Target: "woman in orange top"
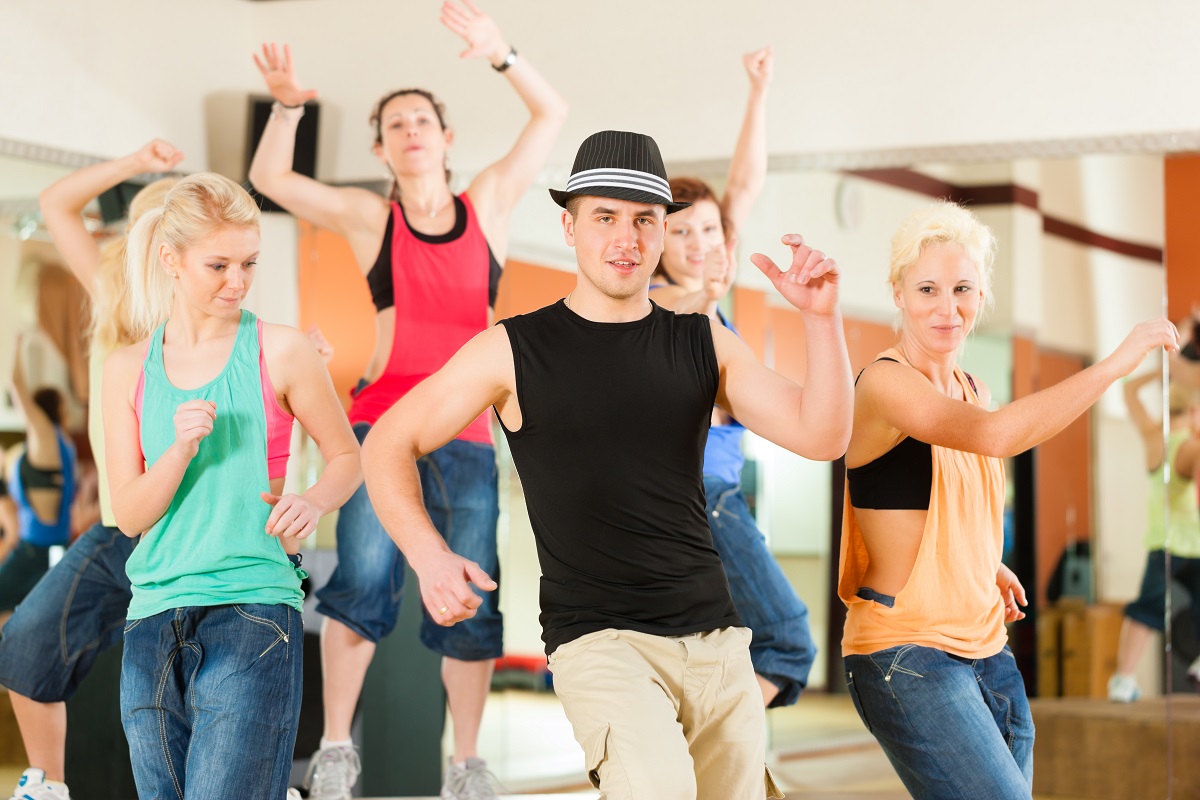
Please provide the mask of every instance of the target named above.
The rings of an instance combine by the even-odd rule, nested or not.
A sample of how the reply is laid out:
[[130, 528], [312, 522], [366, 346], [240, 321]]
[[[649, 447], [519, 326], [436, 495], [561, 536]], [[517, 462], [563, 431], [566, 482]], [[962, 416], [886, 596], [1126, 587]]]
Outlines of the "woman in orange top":
[[909, 217], [893, 238], [889, 282], [901, 316], [899, 341], [862, 372], [856, 388], [854, 429], [847, 453], [848, 488], [842, 535], [839, 594], [848, 607], [843, 646], [847, 682], [859, 714], [883, 747], [909, 792], [916, 798], [1030, 798], [1034, 729], [1022, 680], [1007, 644], [1004, 622], [1023, 618], [1024, 588], [1001, 561], [1004, 482], [1002, 460], [1049, 439], [1087, 410], [1114, 381], [1132, 372], [1151, 349], [1178, 349], [1178, 332], [1165, 318], [1139, 324], [1110, 356], [1062, 382], [989, 414], [990, 391], [957, 366], [957, 355], [989, 297], [995, 238], [968, 210], [944, 201]]

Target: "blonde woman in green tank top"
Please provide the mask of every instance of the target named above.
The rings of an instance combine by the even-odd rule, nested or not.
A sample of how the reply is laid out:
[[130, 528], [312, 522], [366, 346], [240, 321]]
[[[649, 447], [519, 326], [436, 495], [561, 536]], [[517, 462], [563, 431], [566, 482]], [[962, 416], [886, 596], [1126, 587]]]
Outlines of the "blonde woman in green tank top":
[[[252, 282], [259, 249], [259, 209], [242, 187], [219, 175], [201, 174], [182, 179], [164, 198], [162, 208], [145, 214], [129, 235], [128, 256], [130, 317], [140, 343], [116, 350], [105, 364], [102, 401], [112, 502], [118, 528], [139, 541], [126, 566], [133, 592], [126, 626], [120, 703], [139, 796], [215, 800], [238, 796], [278, 800], [286, 795], [301, 698], [301, 571], [294, 555], [321, 515], [340, 506], [361, 483], [358, 447], [320, 356], [305, 334], [285, 326], [263, 325], [240, 307]], [[319, 446], [327, 465], [320, 479], [303, 494], [283, 494], [283, 477], [268, 466], [279, 463], [279, 418], [290, 429], [290, 415], [298, 419]]]
[[[1108, 698], [1115, 702], [1131, 702], [1141, 696], [1134, 672], [1154, 632], [1165, 630], [1165, 597], [1168, 589], [1164, 551], [1169, 548], [1171, 556], [1171, 579], [1185, 582], [1193, 598], [1200, 597], [1200, 506], [1197, 495], [1196, 472], [1200, 465], [1200, 406], [1195, 391], [1173, 382], [1168, 389], [1169, 435], [1164, 447], [1162, 422], [1153, 418], [1139, 397], [1139, 390], [1161, 378], [1156, 371], [1129, 379], [1124, 386], [1124, 398], [1127, 410], [1143, 441], [1148, 477], [1148, 524], [1144, 541], [1148, 553], [1139, 596], [1126, 607], [1117, 659], [1117, 672], [1109, 679]], [[1188, 675], [1200, 681], [1200, 658], [1189, 667]], [[1164, 472], [1169, 463], [1169, 482], [1164, 482]], [[1200, 616], [1194, 616], [1200, 629]]]

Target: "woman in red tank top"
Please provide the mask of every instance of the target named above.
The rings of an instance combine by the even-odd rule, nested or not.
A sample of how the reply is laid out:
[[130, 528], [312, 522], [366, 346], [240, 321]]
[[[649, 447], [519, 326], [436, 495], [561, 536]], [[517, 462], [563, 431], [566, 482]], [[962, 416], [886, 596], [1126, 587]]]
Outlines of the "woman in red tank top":
[[[291, 171], [295, 133], [304, 103], [317, 95], [297, 81], [288, 47], [265, 46], [256, 62], [276, 103], [249, 171], [254, 186], [292, 214], [346, 237], [376, 302], [376, 345], [350, 415], [360, 441], [383, 411], [425, 377], [438, 369], [465, 341], [488, 326], [490, 300], [508, 247], [507, 226], [511, 212], [541, 169], [565, 119], [567, 104], [538, 71], [506, 41], [496, 23], [467, 0], [446, 0], [441, 9], [441, 22], [468, 43], [462, 58], [485, 58], [515, 90], [531, 115], [508, 154], [481, 171], [458, 198], [451, 191], [445, 158], [454, 138], [441, 104], [426, 90], [406, 89], [385, 95], [373, 110], [374, 152], [395, 179], [390, 199], [361, 188], [329, 186]], [[403, 581], [404, 563], [373, 512], [364, 488], [345, 505], [338, 524], [339, 568], [318, 595], [326, 620], [321, 634], [324, 665], [325, 735], [309, 774], [310, 799], [349, 798], [359, 764], [350, 741], [351, 721], [376, 642], [393, 628], [399, 605], [397, 584]], [[489, 777], [474, 749], [494, 658], [502, 649], [500, 619], [494, 592], [478, 611], [475, 634], [454, 632], [426, 617], [420, 639], [443, 655], [443, 674], [456, 736], [442, 797], [487, 796]], [[425, 499], [435, 518], [454, 519], [453, 535], [469, 537], [482, 567], [495, 560], [496, 487], [490, 424], [484, 418], [423, 463], [441, 497]]]

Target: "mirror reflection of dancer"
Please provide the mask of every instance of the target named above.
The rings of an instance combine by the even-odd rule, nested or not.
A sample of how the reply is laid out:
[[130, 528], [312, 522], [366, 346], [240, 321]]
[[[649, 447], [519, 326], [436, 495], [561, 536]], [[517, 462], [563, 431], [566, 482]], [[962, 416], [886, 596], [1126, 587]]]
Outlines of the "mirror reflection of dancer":
[[[1184, 582], [1192, 598], [1200, 598], [1200, 514], [1196, 486], [1196, 473], [1200, 463], [1200, 411], [1194, 391], [1173, 378], [1168, 390], [1169, 435], [1165, 452], [1161, 421], [1154, 419], [1138, 396], [1139, 389], [1162, 378], [1159, 372], [1149, 372], [1126, 381], [1122, 389], [1126, 407], [1143, 441], [1148, 479], [1148, 524], [1145, 542], [1147, 557], [1138, 597], [1125, 608], [1117, 660], [1117, 672], [1108, 680], [1108, 699], [1115, 702], [1132, 702], [1141, 695], [1134, 671], [1154, 632], [1165, 630], [1166, 566], [1167, 533], [1169, 528], [1172, 579]], [[1189, 666], [1188, 677], [1200, 682], [1200, 657]], [[1193, 601], [1193, 620], [1200, 636], [1200, 607]], [[1164, 487], [1164, 469], [1170, 463], [1169, 485]], [[1164, 518], [1164, 505], [1169, 505], [1169, 524]]]
[[[59, 254], [87, 291], [92, 302], [88, 432], [99, 478], [100, 522], [85, 531], [25, 599], [6, 626], [0, 642], [0, 683], [8, 689], [30, 764], [11, 797], [38, 800], [69, 800], [69, 791], [63, 782], [67, 717], [65, 704], [90, 672], [98, 655], [120, 641], [131, 594], [125, 564], [135, 544], [117, 529], [109, 497], [100, 409], [102, 365], [110, 350], [133, 343], [125, 287], [125, 235], [100, 247], [82, 222], [83, 208], [101, 193], [140, 174], [168, 172], [182, 160], [182, 154], [167, 142], [155, 140], [126, 157], [93, 165], [66, 176], [41, 192], [41, 211]], [[128, 214], [130, 227], [148, 210], [158, 206], [175, 179], [161, 179], [143, 188], [131, 201]]]
[[[383, 96], [372, 113], [376, 155], [396, 180], [390, 200], [359, 188], [332, 188], [291, 171], [296, 125], [304, 102], [316, 95], [298, 84], [289, 54], [268, 46], [257, 63], [277, 103], [249, 172], [255, 187], [294, 215], [345, 236], [370, 288], [376, 310], [376, 347], [350, 409], [350, 419], [361, 442], [381, 413], [419, 381], [436, 370], [469, 338], [487, 327], [507, 251], [509, 215], [541, 169], [565, 118], [566, 104], [534, 67], [508, 44], [493, 20], [470, 4], [444, 3], [441, 22], [469, 45], [462, 57], [486, 58], [519, 96], [531, 115], [509, 153], [476, 175], [463, 195], [452, 194], [445, 160], [454, 138], [441, 104], [426, 90], [406, 89]], [[321, 748], [313, 757], [307, 782], [314, 800], [348, 800], [360, 770], [349, 731], [376, 644], [396, 626], [406, 562], [380, 525], [364, 487], [342, 508], [337, 525], [338, 568], [318, 594], [318, 611], [326, 617], [321, 636], [325, 719]], [[454, 751], [445, 771], [444, 798], [492, 797], [492, 779], [475, 749], [495, 658], [503, 654], [502, 621], [497, 601], [492, 598], [470, 624], [449, 631], [426, 619], [421, 626], [421, 643], [442, 655], [442, 671], [454, 733]], [[421, 461], [429, 510], [451, 545], [496, 572], [497, 479], [490, 421], [483, 415], [457, 438]]]
[[[797, 702], [817, 652], [808, 627], [808, 612], [770, 551], [750, 511], [739, 482], [745, 460], [741, 447], [745, 428], [722, 409], [716, 407], [704, 452], [704, 477], [707, 514], [714, 541], [728, 577], [731, 594], [743, 624], [753, 632], [751, 654], [765, 705], [784, 706]], [[765, 183], [767, 158], [764, 105], [773, 65], [773, 50], [769, 47], [743, 57], [752, 88], [723, 196], [719, 199], [708, 185], [696, 178], [673, 178], [669, 183], [674, 200], [692, 205], [668, 216], [663, 254], [651, 283], [650, 298], [659, 305], [682, 313], [705, 313], [733, 332], [737, 331], [717, 307], [734, 282], [734, 246], [742, 226]]]
[[[220, 175], [196, 174], [182, 180], [167, 193], [160, 208], [146, 212], [131, 231], [127, 245], [132, 332], [145, 340], [112, 352], [104, 367], [102, 404], [113, 509], [121, 531], [140, 538], [126, 565], [132, 588], [122, 666], [121, 705], [139, 796], [219, 800], [232, 797], [283, 798], [286, 794], [301, 701], [302, 642], [299, 541], [313, 532], [321, 515], [340, 506], [361, 482], [358, 448], [322, 360], [306, 335], [286, 326], [265, 325], [240, 307], [252, 282], [259, 249], [259, 211], [244, 189]], [[293, 419], [297, 419], [319, 447], [326, 466], [316, 483], [300, 495], [282, 493]]]
[[50, 547], [68, 545], [71, 532], [71, 507], [74, 500], [77, 469], [74, 447], [63, 428], [67, 408], [63, 394], [56, 388], [48, 386], [31, 389], [26, 378], [24, 337], [18, 334], [10, 386], [14, 405], [25, 421], [25, 443], [8, 476], [9, 490], [16, 505], [19, 535], [12, 548], [0, 564], [0, 625], [26, 596], [49, 569]]
[[784, 274], [764, 255], [754, 259], [783, 296], [803, 313], [809, 368], [804, 388], [765, 368], [741, 339], [701, 314], [674, 314], [648, 300], [649, 279], [663, 248], [666, 215], [682, 207], [671, 198], [658, 145], [642, 134], [607, 131], [590, 136], [580, 148], [565, 192], [554, 192], [567, 244], [575, 249], [579, 268], [577, 286], [565, 300], [484, 331], [383, 416], [363, 447], [371, 495], [386, 527], [417, 572], [425, 608], [446, 627], [471, 619], [495, 584], [481, 566], [455, 552], [437, 533], [424, 509], [417, 463], [422, 454], [435, 450], [492, 405], [505, 431], [529, 506], [541, 567], [541, 622], [555, 687], [586, 756], [589, 776], [608, 798], [677, 797], [745, 800], [764, 797], [764, 712], [749, 653], [750, 632], [740, 625], [705, 515], [701, 463], [713, 405], [719, 404], [763, 436], [809, 458], [838, 458], [848, 440], [852, 386], [837, 300], [837, 265], [793, 236], [783, 237], [792, 250], [792, 268]]
[[1056, 385], [989, 413], [990, 390], [958, 366], [956, 357], [990, 295], [995, 238], [967, 209], [943, 202], [909, 216], [893, 237], [889, 280], [900, 315], [900, 340], [861, 373], [857, 383], [853, 435], [846, 455], [848, 487], [841, 550], [839, 594], [848, 607], [843, 647], [847, 682], [860, 715], [914, 798], [1030, 798], [1034, 731], [1024, 685], [1006, 640], [1005, 622], [1024, 617], [1025, 590], [1001, 560], [1004, 483], [1002, 460], [1048, 440], [1090, 407], [1113, 382], [1132, 371], [1152, 349], [1177, 350], [1177, 332], [1168, 320], [1140, 323], [1109, 357]]

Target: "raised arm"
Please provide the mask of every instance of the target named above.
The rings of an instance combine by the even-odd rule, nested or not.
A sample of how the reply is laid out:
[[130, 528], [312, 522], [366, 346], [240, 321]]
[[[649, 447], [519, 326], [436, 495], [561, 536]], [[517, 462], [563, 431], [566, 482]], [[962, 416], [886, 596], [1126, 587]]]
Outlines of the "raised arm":
[[767, 166], [766, 122], [766, 98], [773, 71], [774, 48], [769, 46], [742, 57], [750, 82], [750, 90], [741, 129], [731, 162], [726, 188], [721, 202], [722, 214], [731, 223], [734, 235], [740, 233], [746, 218], [765, 185]]
[[26, 451], [36, 461], [46, 462], [43, 453], [52, 448], [57, 448], [57, 439], [54, 423], [34, 400], [29, 388], [24, 367], [25, 337], [18, 334], [10, 383], [12, 400], [26, 423]]
[[307, 537], [315, 530], [320, 517], [341, 506], [362, 483], [362, 473], [358, 442], [343, 411], [323, 360], [310, 336], [286, 326], [268, 324], [264, 331], [263, 346], [270, 375], [278, 393], [282, 393], [284, 402], [319, 448], [326, 465], [319, 479], [301, 495], [264, 493], [263, 500], [274, 506], [266, 525], [266, 532], [286, 540], [299, 540]]
[[[486, 234], [504, 225], [513, 208], [529, 188], [544, 164], [567, 116], [567, 103], [525, 56], [521, 55], [503, 72], [503, 76], [517, 93], [531, 115], [510, 151], [502, 158], [482, 171], [471, 183], [468, 192], [481, 217]], [[460, 54], [460, 58], [486, 58], [493, 67], [501, 66], [512, 49], [492, 18], [477, 8], [471, 0], [446, 0], [441, 7], [441, 21], [450, 30], [464, 39], [468, 47]], [[488, 237], [495, 246], [499, 234]]]
[[75, 276], [90, 294], [94, 295], [100, 264], [100, 248], [85, 226], [81, 215], [87, 204], [104, 192], [140, 174], [169, 172], [183, 160], [183, 153], [167, 142], [155, 139], [128, 156], [86, 167], [58, 180], [41, 192], [39, 199], [41, 212], [56, 247]]
[[1140, 390], [1147, 385], [1161, 379], [1159, 372], [1148, 372], [1136, 377], [1132, 377], [1125, 381], [1122, 388], [1122, 395], [1127, 411], [1143, 442], [1147, 470], [1153, 470], [1163, 461], [1164, 447], [1161, 422], [1154, 419], [1146, 408], [1139, 395]]
[[515, 401], [515, 382], [512, 351], [504, 327], [495, 326], [475, 336], [440, 370], [405, 395], [382, 416], [364, 442], [362, 454], [367, 488], [380, 521], [409, 561], [418, 576], [422, 598], [433, 620], [445, 626], [473, 616], [480, 602], [469, 584], [489, 592], [497, 585], [476, 564], [452, 553], [433, 525], [423, 505], [416, 459], [449, 442], [490, 406], [495, 406], [510, 429], [521, 427]]
[[364, 248], [373, 257], [381, 239], [387, 213], [386, 202], [376, 193], [356, 187], [332, 187], [292, 170], [297, 126], [304, 112], [303, 105], [317, 96], [317, 91], [302, 88], [296, 76], [289, 46], [281, 48], [272, 43], [263, 45], [261, 58], [256, 53], [253, 57], [270, 93], [279, 105], [273, 108], [255, 152], [249, 171], [249, 178], [254, 187], [293, 215], [346, 237], [356, 252]]
[[1133, 371], [1150, 351], [1163, 347], [1170, 353], [1178, 349], [1178, 333], [1166, 318], [1144, 322], [1135, 327], [1118, 348], [1105, 359], [1051, 387], [1019, 399], [994, 412], [949, 398], [938, 391], [916, 370], [894, 362], [880, 361], [868, 366], [858, 382], [858, 392], [863, 412], [877, 417], [904, 434], [933, 445], [1002, 458], [1014, 456], [1053, 437], [1094, 404], [1112, 383]]
[[811, 460], [832, 460], [844, 455], [851, 433], [854, 389], [840, 312], [837, 303], [838, 267], [833, 260], [807, 246], [799, 235], [786, 235], [782, 241], [792, 249], [792, 265], [785, 273], [763, 254], [753, 254], [752, 259], [785, 298], [802, 313], [806, 339], [807, 371], [803, 387], [764, 366], [737, 336], [714, 323], [713, 334], [721, 375], [718, 403], [753, 432]]

